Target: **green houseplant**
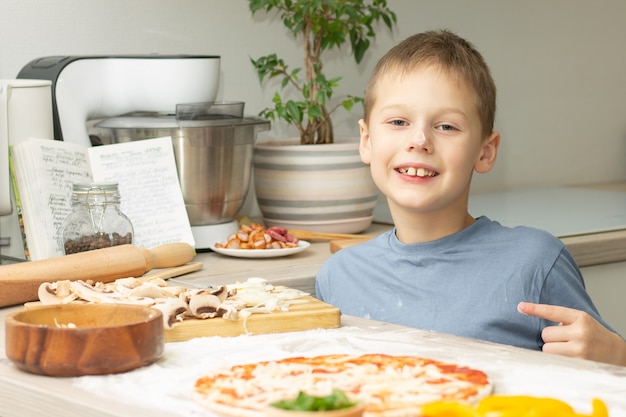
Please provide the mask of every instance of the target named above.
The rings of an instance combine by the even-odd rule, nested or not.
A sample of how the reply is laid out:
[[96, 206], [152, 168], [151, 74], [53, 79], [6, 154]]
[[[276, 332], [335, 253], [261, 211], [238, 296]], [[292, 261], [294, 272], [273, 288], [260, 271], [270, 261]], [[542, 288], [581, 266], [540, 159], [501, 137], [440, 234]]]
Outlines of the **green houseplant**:
[[290, 86], [301, 94], [300, 100], [285, 99], [277, 91], [273, 98], [274, 107], [263, 110], [260, 115], [273, 120], [280, 119], [297, 127], [300, 134], [301, 144], [333, 143], [333, 134], [331, 114], [340, 106], [350, 111], [354, 104], [362, 102], [360, 97], [349, 95], [338, 103], [332, 103], [333, 94], [342, 77], [328, 78], [324, 72], [323, 54], [327, 51], [341, 48], [349, 42], [355, 62], [360, 63], [375, 36], [374, 27], [381, 21], [391, 30], [396, 22], [396, 15], [387, 6], [387, 0], [250, 0], [250, 9], [253, 15], [262, 10], [266, 12], [276, 11], [291, 35], [303, 41], [303, 68], [292, 69], [275, 53], [251, 60], [261, 82], [268, 78], [281, 77], [281, 91]]
[[382, 24], [391, 30], [396, 22], [396, 15], [387, 6], [387, 0], [249, 0], [250, 11], [254, 14], [264, 12], [268, 15], [277, 14], [290, 35], [303, 45], [303, 65], [294, 69], [275, 53], [251, 60], [261, 83], [273, 79], [280, 80], [280, 88], [273, 96], [273, 106], [261, 111], [260, 116], [275, 121], [279, 120], [297, 128], [300, 137], [281, 140], [257, 142], [254, 153], [254, 187], [258, 203], [265, 223], [270, 226], [350, 233], [362, 232], [371, 224], [377, 193], [367, 166], [362, 163], [358, 151], [358, 137], [335, 139], [331, 115], [338, 109], [350, 110], [363, 99], [350, 94], [338, 100], [333, 94], [340, 85], [341, 76], [327, 76], [324, 72], [325, 52], [349, 47], [356, 64], [360, 64], [375, 37], [375, 28]]

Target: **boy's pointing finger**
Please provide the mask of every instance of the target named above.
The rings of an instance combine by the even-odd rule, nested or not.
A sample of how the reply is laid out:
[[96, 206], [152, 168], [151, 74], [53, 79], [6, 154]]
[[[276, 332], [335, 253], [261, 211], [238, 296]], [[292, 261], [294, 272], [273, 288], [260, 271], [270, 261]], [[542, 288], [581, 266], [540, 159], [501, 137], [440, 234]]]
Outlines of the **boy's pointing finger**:
[[577, 310], [565, 307], [545, 304], [538, 304], [526, 302], [520, 302], [518, 305], [518, 311], [526, 315], [532, 316], [548, 320], [556, 323], [569, 324], [576, 320], [577, 314]]

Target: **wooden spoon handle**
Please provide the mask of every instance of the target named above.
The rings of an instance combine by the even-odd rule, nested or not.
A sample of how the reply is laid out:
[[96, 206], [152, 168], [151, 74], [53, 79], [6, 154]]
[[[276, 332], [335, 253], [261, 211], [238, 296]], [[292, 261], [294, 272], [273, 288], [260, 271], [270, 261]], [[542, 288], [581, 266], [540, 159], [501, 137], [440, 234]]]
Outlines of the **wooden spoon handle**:
[[288, 233], [300, 239], [305, 240], [325, 240], [348, 239], [368, 239], [373, 236], [368, 235], [352, 234], [338, 233], [322, 232], [318, 232], [306, 230], [294, 229], [289, 229]]
[[164, 269], [145, 275], [139, 279], [142, 281], [148, 281], [155, 278], [158, 278], [166, 280], [170, 278], [176, 277], [193, 272], [200, 270], [204, 267], [202, 262], [190, 262], [183, 265]]

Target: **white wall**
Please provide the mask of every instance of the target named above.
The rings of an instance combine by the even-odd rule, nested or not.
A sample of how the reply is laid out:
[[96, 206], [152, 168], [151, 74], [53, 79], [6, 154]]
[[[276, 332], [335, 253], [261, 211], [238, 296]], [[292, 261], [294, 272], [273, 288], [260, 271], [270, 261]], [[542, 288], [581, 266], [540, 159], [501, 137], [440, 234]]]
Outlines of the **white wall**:
[[[392, 35], [381, 26], [376, 43], [358, 69], [347, 54], [334, 54], [326, 65], [330, 75], [344, 75], [344, 92], [361, 94], [374, 63], [390, 46], [416, 32], [438, 28], [449, 28], [472, 41], [483, 53], [491, 67], [499, 89], [497, 127], [503, 135], [500, 158], [494, 172], [476, 178], [474, 191], [487, 191], [531, 186], [602, 182], [626, 179], [626, 48], [622, 45], [626, 37], [626, 2], [619, 0], [527, 0], [523, 1], [483, 0], [388, 0], [398, 17], [398, 27]], [[222, 56], [222, 72], [219, 99], [246, 101], [246, 113], [255, 114], [269, 103], [274, 89], [261, 87], [248, 59], [276, 51], [295, 67], [301, 65], [299, 42], [291, 39], [276, 18], [251, 17], [246, 0], [0, 0], [0, 78], [14, 78], [22, 67], [33, 58], [51, 55], [171, 53], [214, 54]], [[336, 129], [339, 134], [356, 134], [358, 114], [337, 116]], [[287, 133], [284, 126], [275, 126], [270, 134], [277, 137]]]

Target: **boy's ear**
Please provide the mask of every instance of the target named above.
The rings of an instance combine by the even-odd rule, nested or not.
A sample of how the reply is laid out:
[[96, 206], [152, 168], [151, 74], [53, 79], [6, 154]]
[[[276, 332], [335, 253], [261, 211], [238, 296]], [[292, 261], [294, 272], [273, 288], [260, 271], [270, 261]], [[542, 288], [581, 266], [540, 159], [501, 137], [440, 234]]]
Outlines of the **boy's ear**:
[[500, 143], [500, 134], [494, 131], [483, 145], [479, 157], [474, 166], [475, 171], [479, 173], [488, 173], [495, 164], [496, 159], [497, 155], [497, 151]]
[[367, 125], [363, 119], [360, 119], [358, 123], [360, 128], [360, 142], [359, 151], [362, 162], [366, 164], [370, 164], [371, 160], [371, 145], [369, 133]]

